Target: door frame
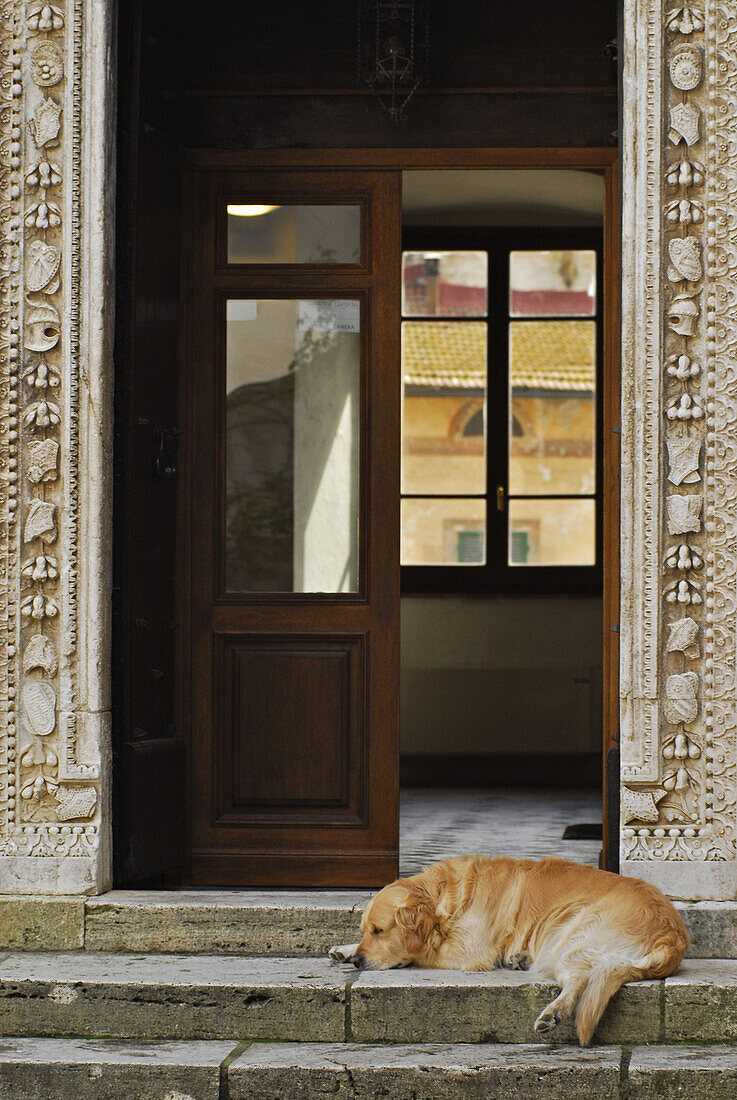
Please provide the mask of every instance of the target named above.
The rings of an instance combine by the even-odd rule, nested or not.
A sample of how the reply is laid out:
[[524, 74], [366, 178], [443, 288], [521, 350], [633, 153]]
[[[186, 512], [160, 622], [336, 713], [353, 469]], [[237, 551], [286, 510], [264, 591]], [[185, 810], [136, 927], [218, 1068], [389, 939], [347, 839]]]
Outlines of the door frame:
[[[301, 171], [307, 168], [329, 170], [393, 171], [415, 169], [576, 169], [600, 172], [604, 183], [603, 256], [604, 285], [607, 289], [603, 310], [602, 477], [603, 627], [603, 734], [602, 757], [603, 823], [602, 865], [609, 870], [618, 871], [619, 793], [618, 755], [619, 733], [620, 500], [620, 215], [618, 150], [613, 147], [585, 148], [383, 148], [188, 150], [184, 152], [184, 166], [261, 171], [272, 169]], [[181, 630], [175, 665], [180, 671], [189, 668], [187, 627]], [[182, 537], [178, 538], [177, 591], [184, 592], [184, 562], [188, 554]], [[191, 733], [181, 713], [176, 719], [187, 743]], [[182, 242], [185, 253], [191, 246], [189, 226], [183, 226]], [[180, 534], [188, 531], [185, 516], [178, 519]]]

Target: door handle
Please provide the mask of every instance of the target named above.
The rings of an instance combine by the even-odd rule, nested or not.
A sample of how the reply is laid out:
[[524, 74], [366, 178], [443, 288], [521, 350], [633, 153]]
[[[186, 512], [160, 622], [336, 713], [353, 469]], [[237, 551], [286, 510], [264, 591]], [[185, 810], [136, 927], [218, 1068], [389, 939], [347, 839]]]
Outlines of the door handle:
[[505, 489], [503, 485], [499, 484], [496, 489], [496, 500], [497, 510], [501, 512], [505, 511], [506, 504], [505, 499]]
[[176, 475], [175, 456], [175, 441], [177, 436], [182, 434], [180, 429], [174, 428], [162, 428], [156, 425], [154, 433], [157, 449], [155, 460], [155, 471], [158, 478], [164, 480], [172, 479]]

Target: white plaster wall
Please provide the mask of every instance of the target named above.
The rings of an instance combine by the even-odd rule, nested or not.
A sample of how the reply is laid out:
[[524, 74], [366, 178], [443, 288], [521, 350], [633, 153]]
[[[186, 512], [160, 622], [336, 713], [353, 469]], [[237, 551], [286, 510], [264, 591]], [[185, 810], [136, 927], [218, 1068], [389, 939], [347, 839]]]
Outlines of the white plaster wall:
[[449, 754], [587, 753], [601, 750], [602, 605], [599, 597], [482, 598], [460, 597], [406, 597], [401, 604], [401, 752], [408, 754]]

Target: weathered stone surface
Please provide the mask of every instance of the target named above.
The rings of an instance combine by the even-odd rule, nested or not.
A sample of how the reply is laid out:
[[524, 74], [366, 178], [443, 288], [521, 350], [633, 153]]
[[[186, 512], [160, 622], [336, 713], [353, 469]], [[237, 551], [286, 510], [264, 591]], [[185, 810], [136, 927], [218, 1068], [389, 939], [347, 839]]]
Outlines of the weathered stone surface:
[[138, 1100], [218, 1100], [220, 1085], [220, 1064], [235, 1050], [232, 1042], [133, 1043], [46, 1039], [0, 1039], [0, 1095], [6, 1100], [39, 1100], [43, 1097], [55, 1100]]
[[737, 1040], [737, 960], [706, 959], [700, 960], [685, 959], [677, 974], [665, 980], [665, 1016], [664, 1041], [706, 1041], [716, 1042]]
[[608, 1100], [617, 1098], [620, 1054], [616, 1049], [585, 1050], [522, 1045], [504, 1046], [449, 1044], [385, 1046], [342, 1044], [284, 1045], [254, 1044], [232, 1062], [228, 1071], [229, 1100], [310, 1100], [328, 1093], [332, 1100], [374, 1100], [378, 1095], [388, 1100], [404, 1100], [412, 1096], [427, 1100], [487, 1100], [498, 1096], [510, 1100]]
[[628, 1071], [627, 1094], [628, 1100], [733, 1100], [737, 1095], [737, 1045], [709, 1047], [662, 1047], [640, 1048], [633, 1051]]
[[737, 902], [713, 902], [707, 901], [692, 903], [679, 902], [675, 904], [687, 926], [691, 940], [691, 944], [688, 954], [690, 958], [737, 958]]
[[92, 950], [142, 952], [226, 952], [234, 954], [294, 956], [325, 955], [331, 945], [357, 939], [360, 914], [370, 893], [357, 891], [276, 890], [272, 891], [114, 891], [87, 902], [85, 947]]
[[27, 897], [1, 896], [0, 901], [0, 950], [5, 948], [29, 950], [61, 951], [82, 948], [84, 938], [84, 899], [80, 897]]
[[340, 1040], [344, 1037], [345, 977], [340, 969], [326, 960], [250, 959], [234, 956], [137, 956], [84, 952], [52, 954], [17, 954], [0, 961], [0, 1034], [24, 1036], [69, 1036], [109, 1038], [267, 1039]]
[[[506, 970], [478, 973], [452, 971], [404, 969], [380, 972], [363, 972], [350, 989], [352, 1039], [363, 1042], [483, 1042], [522, 1043], [535, 1041], [534, 1020], [559, 991], [555, 983], [533, 980], [525, 973]], [[660, 1038], [660, 982], [640, 982], [624, 987], [609, 1006], [595, 1036], [597, 1042], [654, 1042]], [[570, 1020], [550, 1035], [552, 1043], [572, 1043], [577, 1041], [573, 1024]]]

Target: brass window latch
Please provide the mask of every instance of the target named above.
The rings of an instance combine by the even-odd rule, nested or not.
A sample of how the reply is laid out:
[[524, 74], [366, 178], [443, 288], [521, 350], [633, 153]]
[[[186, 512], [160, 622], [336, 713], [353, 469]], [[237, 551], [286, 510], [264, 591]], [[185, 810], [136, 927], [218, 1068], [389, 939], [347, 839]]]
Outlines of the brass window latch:
[[499, 484], [496, 489], [496, 503], [498, 512], [503, 512], [506, 506], [505, 501], [505, 489], [503, 485]]

